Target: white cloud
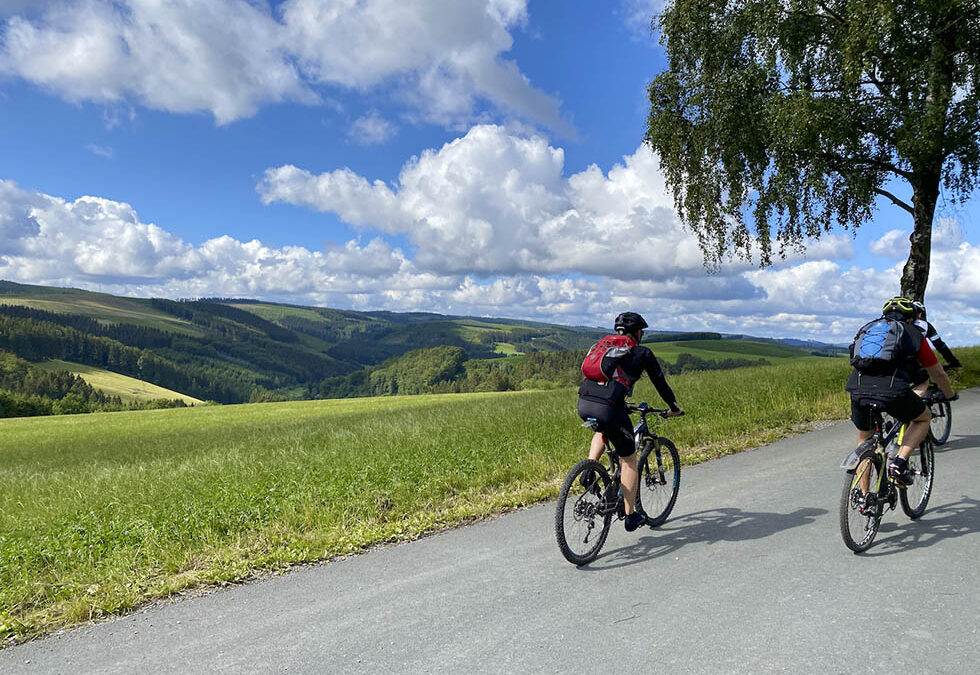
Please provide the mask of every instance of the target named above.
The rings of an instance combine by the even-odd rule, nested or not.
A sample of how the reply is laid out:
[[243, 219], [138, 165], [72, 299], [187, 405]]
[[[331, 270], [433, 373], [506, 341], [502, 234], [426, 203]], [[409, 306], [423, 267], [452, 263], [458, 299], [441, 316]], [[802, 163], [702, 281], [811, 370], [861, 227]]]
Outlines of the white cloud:
[[[352, 225], [388, 233], [404, 233], [416, 248], [416, 264], [439, 273], [512, 274], [553, 274], [569, 272], [623, 279], [670, 279], [679, 275], [703, 275], [703, 256], [695, 238], [680, 225], [655, 155], [644, 145], [605, 174], [595, 165], [567, 178], [563, 177], [564, 153], [539, 136], [516, 135], [502, 127], [483, 125], [437, 150], [427, 150], [404, 165], [395, 185], [369, 180], [345, 168], [317, 175], [290, 165], [269, 169], [257, 188], [264, 202], [281, 201], [334, 213]], [[854, 253], [849, 238], [835, 234], [811, 243], [806, 254], [807, 259], [848, 258]], [[749, 268], [747, 264], [734, 264], [728, 270]]]
[[167, 2], [131, 0], [115, 3], [94, 0], [53, 3], [35, 22], [15, 16], [6, 23], [0, 55], [0, 71], [21, 77], [57, 93], [71, 101], [119, 102], [130, 98], [143, 106], [173, 112], [210, 111], [220, 124], [254, 114], [261, 103], [290, 99], [311, 102], [316, 99], [288, 58], [282, 27], [266, 10], [243, 0], [214, 0], [204, 3], [182, 0]]
[[353, 141], [362, 145], [376, 145], [384, 143], [394, 135], [396, 131], [395, 125], [385, 119], [376, 111], [372, 111], [369, 115], [360, 117], [351, 124], [348, 134]]
[[131, 101], [149, 108], [179, 113], [210, 112], [221, 125], [254, 114], [262, 104], [287, 100], [315, 103], [320, 99], [319, 87], [328, 86], [364, 91], [384, 85], [424, 119], [446, 124], [461, 124], [473, 118], [479, 101], [488, 101], [499, 109], [570, 135], [575, 131], [560, 116], [558, 99], [533, 87], [514, 62], [502, 57], [512, 47], [511, 31], [527, 21], [526, 0], [412, 0], [287, 0], [273, 11], [266, 3], [247, 0], [169, 0], [61, 0], [9, 18], [0, 29], [0, 73], [24, 78], [69, 100], [113, 104]]
[[654, 16], [663, 11], [665, 4], [664, 0], [622, 0], [621, 11], [625, 18], [626, 25], [641, 39], [651, 40], [651, 22]]
[[871, 252], [884, 257], [895, 258], [907, 258], [909, 250], [909, 232], [897, 229], [894, 229], [889, 231], [881, 237], [871, 243], [869, 247]]
[[108, 159], [110, 159], [115, 155], [112, 147], [94, 144], [88, 144], [84, 147], [94, 155]]

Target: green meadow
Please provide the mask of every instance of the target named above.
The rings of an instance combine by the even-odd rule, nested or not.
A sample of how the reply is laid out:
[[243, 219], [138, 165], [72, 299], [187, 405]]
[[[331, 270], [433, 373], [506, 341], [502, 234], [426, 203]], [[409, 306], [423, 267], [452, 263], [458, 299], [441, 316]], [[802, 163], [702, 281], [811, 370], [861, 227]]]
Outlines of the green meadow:
[[[380, 542], [401, 540], [554, 497], [565, 471], [584, 454], [590, 437], [575, 415], [575, 389], [544, 391], [435, 395], [239, 405], [2, 420], [0, 424], [0, 639], [20, 639], [128, 609], [190, 587], [243, 580], [261, 571], [353, 553]], [[662, 431], [674, 440], [688, 464], [762, 444], [807, 427], [809, 422], [847, 417], [847, 399], [842, 387], [848, 369], [841, 359], [818, 359], [763, 367], [687, 374], [670, 378], [688, 416], [663, 422]], [[966, 364], [962, 384], [980, 382], [980, 349], [958, 350]], [[634, 399], [660, 403], [649, 382], [638, 385]]]

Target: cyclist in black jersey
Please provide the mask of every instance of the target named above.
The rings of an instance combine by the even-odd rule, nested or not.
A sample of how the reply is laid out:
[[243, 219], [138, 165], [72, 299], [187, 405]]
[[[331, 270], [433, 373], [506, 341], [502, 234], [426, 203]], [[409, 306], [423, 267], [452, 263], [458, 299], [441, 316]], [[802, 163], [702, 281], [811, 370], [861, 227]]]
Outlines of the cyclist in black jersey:
[[591, 441], [589, 458], [598, 460], [603, 450], [603, 434], [611, 443], [616, 453], [622, 459], [622, 481], [625, 511], [627, 515], [625, 525], [626, 531], [633, 531], [647, 519], [643, 511], [633, 511], [638, 483], [638, 473], [632, 422], [624, 401], [632, 392], [632, 385], [646, 373], [663, 399], [670, 409], [668, 416], [684, 415], [684, 411], [677, 405], [677, 401], [653, 352], [640, 344], [644, 330], [648, 325], [638, 313], [626, 312], [619, 315], [615, 322], [615, 332], [632, 337], [636, 344], [617, 366], [625, 373], [629, 386], [615, 379], [603, 385], [586, 378], [579, 388], [578, 413], [583, 420], [595, 420], [599, 428]]
[[[916, 313], [915, 325], [922, 333], [934, 351], [942, 355], [946, 361], [945, 370], [961, 367], [961, 363], [952, 351], [940, 337], [933, 324], [927, 321], [926, 309], [923, 303], [914, 300], [912, 304]], [[920, 368], [915, 373], [912, 381], [916, 383], [913, 388], [920, 397], [925, 396], [930, 380], [929, 376], [925, 369]]]

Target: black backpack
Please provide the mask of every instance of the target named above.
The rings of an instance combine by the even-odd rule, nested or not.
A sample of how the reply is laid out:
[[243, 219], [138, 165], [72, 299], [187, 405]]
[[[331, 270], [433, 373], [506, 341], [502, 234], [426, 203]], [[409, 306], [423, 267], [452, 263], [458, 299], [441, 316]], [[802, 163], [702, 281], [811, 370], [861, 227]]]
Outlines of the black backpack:
[[860, 372], [871, 374], [880, 374], [894, 372], [907, 357], [902, 350], [902, 341], [906, 328], [902, 322], [882, 317], [865, 325], [859, 330], [850, 346], [850, 364]]

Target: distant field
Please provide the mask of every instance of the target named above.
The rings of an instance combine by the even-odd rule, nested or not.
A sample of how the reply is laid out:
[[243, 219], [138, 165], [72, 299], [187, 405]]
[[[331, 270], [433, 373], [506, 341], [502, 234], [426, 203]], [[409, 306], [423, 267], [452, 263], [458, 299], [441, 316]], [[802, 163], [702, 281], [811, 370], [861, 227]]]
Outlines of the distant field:
[[114, 322], [138, 325], [168, 331], [197, 336], [204, 334], [201, 330], [189, 322], [156, 310], [145, 300], [124, 298], [72, 289], [50, 289], [42, 295], [28, 298], [15, 295], [0, 295], [0, 304], [19, 305], [45, 311], [86, 316], [106, 322]]
[[810, 359], [826, 357], [814, 357], [807, 351], [793, 347], [778, 344], [738, 340], [693, 340], [689, 341], [681, 341], [645, 343], [658, 357], [673, 363], [682, 352], [706, 359], [718, 360], [728, 358], [746, 358], [755, 359], [764, 358], [774, 363], [786, 360]]
[[200, 399], [194, 398], [138, 379], [86, 365], [55, 360], [33, 364], [35, 367], [55, 372], [68, 371], [80, 376], [90, 385], [112, 396], [119, 396], [124, 402], [137, 401], [147, 401], [157, 399], [180, 399], [189, 404], [198, 404], [204, 402]]
[[283, 305], [256, 303], [229, 303], [230, 306], [255, 314], [269, 321], [279, 321], [287, 317], [297, 317], [320, 323], [326, 324], [330, 322], [323, 316], [311, 309]]
[[[589, 438], [575, 414], [575, 389], [549, 391], [437, 395], [259, 404], [0, 420], [0, 637], [24, 637], [123, 610], [191, 586], [247, 578], [255, 571], [355, 552], [378, 542], [413, 538], [438, 528], [553, 497], [566, 470], [584, 455]], [[849, 409], [843, 383], [849, 368], [841, 359], [817, 359], [738, 370], [695, 373], [669, 378], [689, 416], [664, 422], [662, 432], [674, 439], [687, 463], [756, 446], [797, 431], [811, 421], [846, 418]], [[960, 383], [980, 383], [980, 348], [956, 351], [965, 363]], [[638, 384], [635, 400], [659, 401], [650, 383]]]

